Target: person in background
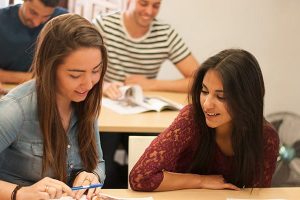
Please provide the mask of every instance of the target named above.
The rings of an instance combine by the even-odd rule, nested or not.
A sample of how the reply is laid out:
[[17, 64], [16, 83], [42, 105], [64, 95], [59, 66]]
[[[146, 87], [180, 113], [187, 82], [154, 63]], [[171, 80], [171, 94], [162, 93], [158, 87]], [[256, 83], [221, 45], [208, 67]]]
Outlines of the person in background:
[[[193, 72], [200, 66], [178, 33], [168, 24], [156, 19], [158, 13], [161, 5], [161, 0], [127, 0], [126, 8], [123, 12], [119, 12], [104, 17], [98, 16], [93, 21], [95, 25], [103, 35], [106, 44], [108, 48], [108, 55], [109, 57], [108, 70], [105, 77], [106, 85], [105, 83], [104, 93], [108, 98], [117, 99], [121, 95], [118, 89], [122, 84], [139, 84], [145, 90], [187, 92], [189, 83], [192, 77]], [[155, 79], [163, 62], [169, 60], [174, 64], [185, 78], [178, 80], [159, 80]]]
[[[78, 186], [103, 183], [105, 178], [105, 167], [100, 143], [97, 119], [99, 114], [102, 94], [102, 87], [104, 76], [107, 66], [107, 53], [101, 36], [97, 29], [87, 20], [75, 14], [65, 14], [54, 18], [45, 25], [40, 34], [37, 41], [37, 47], [33, 63], [34, 79], [26, 82], [13, 89], [6, 95], [0, 99], [0, 113], [6, 113], [0, 115], [0, 195], [2, 200], [15, 199], [55, 199], [61, 197], [64, 192], [79, 199], [86, 190], [79, 190], [74, 194], [68, 186]], [[88, 189], [87, 195], [88, 199], [100, 192], [100, 188]]]
[[33, 54], [35, 47], [36, 38], [46, 22], [52, 18], [61, 14], [68, 13], [65, 9], [57, 7], [59, 3], [59, 0], [24, 0], [23, 4], [15, 5], [0, 9], [0, 82], [7, 83], [21, 83], [32, 78], [32, 74], [29, 70], [32, 62]]
[[[182, 92], [187, 92], [194, 72], [199, 66], [199, 64], [183, 40], [172, 26], [160, 20], [156, 20], [161, 4], [162, 0], [126, 0], [126, 7], [124, 11], [115, 13], [104, 17], [98, 16], [92, 21], [103, 35], [108, 51], [108, 69], [105, 76], [104, 93], [105, 96], [112, 99], [118, 99], [121, 95], [119, 87], [124, 85], [137, 84], [141, 86], [143, 90]], [[103, 142], [103, 149], [107, 166], [107, 179], [105, 183], [105, 187], [112, 188], [117, 188], [122, 187], [120, 179], [120, 171], [113, 160], [115, 152], [121, 142], [127, 151], [128, 143], [128, 135], [124, 133], [118, 134], [111, 134], [101, 133], [101, 139]], [[162, 65], [166, 60], [170, 60], [183, 76], [183, 79], [173, 80], [160, 80], [156, 79], [159, 71]], [[125, 186], [127, 189], [127, 180], [124, 180]]]
[[133, 190], [144, 191], [161, 191], [194, 188], [221, 189], [229, 189], [238, 190], [244, 187], [270, 187], [272, 176], [274, 172], [279, 148], [279, 138], [277, 133], [263, 117], [263, 110], [265, 89], [261, 69], [255, 57], [247, 51], [238, 49], [227, 49], [206, 60], [196, 74], [190, 94], [192, 103], [183, 108], [173, 123], [152, 142], [130, 172], [129, 179], [130, 185]]

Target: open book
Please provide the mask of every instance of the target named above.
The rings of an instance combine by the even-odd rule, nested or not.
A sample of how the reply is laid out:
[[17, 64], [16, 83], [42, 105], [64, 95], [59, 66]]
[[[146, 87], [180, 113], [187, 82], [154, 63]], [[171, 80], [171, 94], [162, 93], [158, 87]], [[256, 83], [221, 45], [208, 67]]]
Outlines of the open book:
[[112, 100], [108, 98], [103, 97], [103, 106], [104, 106], [120, 114], [133, 114], [145, 112], [150, 111], [155, 111], [159, 112], [163, 110], [180, 110], [184, 106], [161, 97], [146, 97], [144, 96], [142, 88], [138, 85], [132, 85], [130, 86], [126, 86], [120, 87], [120, 90], [122, 94], [120, 98], [117, 100]]

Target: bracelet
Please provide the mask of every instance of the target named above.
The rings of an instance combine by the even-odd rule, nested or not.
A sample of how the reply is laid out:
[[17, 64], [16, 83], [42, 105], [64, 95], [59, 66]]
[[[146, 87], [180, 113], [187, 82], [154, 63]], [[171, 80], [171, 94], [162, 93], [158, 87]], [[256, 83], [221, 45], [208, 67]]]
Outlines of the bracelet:
[[17, 191], [23, 187], [19, 185], [17, 185], [11, 194], [11, 200], [16, 200]]

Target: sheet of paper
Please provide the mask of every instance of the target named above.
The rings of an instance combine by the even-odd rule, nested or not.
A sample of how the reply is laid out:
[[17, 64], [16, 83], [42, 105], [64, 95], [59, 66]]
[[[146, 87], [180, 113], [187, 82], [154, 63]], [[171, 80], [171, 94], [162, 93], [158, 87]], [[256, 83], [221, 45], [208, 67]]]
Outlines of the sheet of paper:
[[[100, 194], [100, 197], [96, 197], [91, 200], [153, 200], [153, 198], [151, 197], [134, 198], [119, 198], [104, 194]], [[66, 197], [62, 197], [58, 200], [75, 200], [71, 197], [67, 197], [69, 196]], [[87, 200], [86, 196], [84, 196], [86, 195], [82, 196], [80, 200]]]
[[120, 114], [135, 114], [144, 112], [148, 110], [150, 109], [148, 109], [140, 106], [134, 105], [124, 105], [124, 102], [116, 101], [104, 97], [103, 99], [102, 97], [102, 103], [105, 107], [110, 109]]

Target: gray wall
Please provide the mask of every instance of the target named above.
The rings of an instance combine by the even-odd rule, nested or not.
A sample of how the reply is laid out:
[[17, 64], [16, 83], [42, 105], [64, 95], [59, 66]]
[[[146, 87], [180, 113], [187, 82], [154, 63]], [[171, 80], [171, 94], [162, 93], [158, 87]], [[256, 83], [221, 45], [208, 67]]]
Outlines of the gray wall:
[[[162, 6], [158, 18], [163, 20], [173, 25], [183, 37], [200, 63], [208, 57], [226, 48], [243, 48], [254, 54], [260, 63], [264, 76], [266, 89], [265, 104], [265, 114], [278, 111], [291, 111], [300, 114], [300, 79], [299, 75], [300, 61], [300, 0], [185, 0], [162, 0]], [[158, 78], [177, 78], [181, 76], [168, 61], [162, 69]]]

